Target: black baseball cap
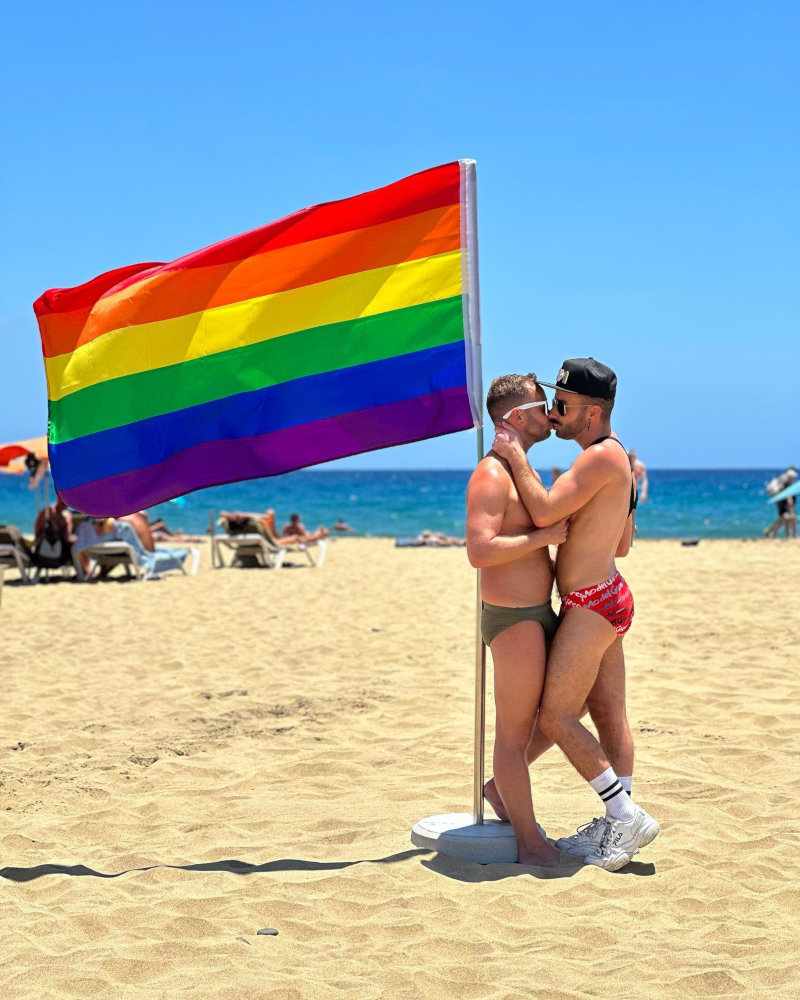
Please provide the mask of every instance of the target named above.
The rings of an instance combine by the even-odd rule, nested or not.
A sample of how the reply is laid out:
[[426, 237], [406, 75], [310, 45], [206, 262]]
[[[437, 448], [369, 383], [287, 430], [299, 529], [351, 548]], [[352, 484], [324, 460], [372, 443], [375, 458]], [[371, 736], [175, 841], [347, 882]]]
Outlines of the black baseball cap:
[[539, 385], [600, 399], [614, 400], [617, 386], [617, 378], [612, 369], [592, 358], [577, 358], [564, 360], [554, 383], [539, 381]]

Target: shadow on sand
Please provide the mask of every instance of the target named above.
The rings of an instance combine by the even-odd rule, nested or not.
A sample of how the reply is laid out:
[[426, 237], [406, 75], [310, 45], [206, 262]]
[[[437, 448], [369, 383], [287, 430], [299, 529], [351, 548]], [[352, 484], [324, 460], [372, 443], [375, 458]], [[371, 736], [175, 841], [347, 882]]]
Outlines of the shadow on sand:
[[[493, 882], [515, 877], [527, 876], [543, 880], [570, 878], [586, 866], [579, 861], [564, 861], [560, 864], [549, 867], [539, 867], [514, 864], [499, 864], [483, 865], [456, 860], [437, 853], [433, 858], [422, 860], [421, 864], [427, 869], [451, 879], [467, 883]], [[633, 861], [617, 872], [608, 874], [619, 875], [651, 876], [656, 873], [655, 866], [651, 863]]]
[[[505, 864], [482, 865], [462, 861], [421, 849], [411, 849], [381, 858], [323, 862], [289, 858], [279, 859], [259, 864], [254, 864], [235, 859], [180, 865], [156, 864], [113, 872], [102, 872], [84, 865], [69, 865], [54, 863], [25, 867], [0, 867], [0, 877], [13, 882], [24, 883], [52, 875], [113, 879], [131, 874], [156, 870], [178, 870], [190, 872], [221, 872], [241, 876], [290, 871], [336, 871], [362, 864], [393, 864], [424, 856], [420, 863], [433, 873], [464, 883], [493, 882], [515, 877], [527, 876], [543, 880], [571, 878], [585, 866], [578, 862], [567, 862], [551, 867], [540, 867]], [[614, 875], [651, 876], [657, 874], [654, 864], [632, 861]]]
[[193, 872], [222, 872], [244, 876], [265, 873], [288, 871], [335, 871], [361, 864], [389, 864], [401, 862], [430, 852], [417, 849], [412, 849], [382, 858], [345, 861], [319, 862], [300, 859], [280, 859], [260, 864], [253, 864], [234, 859], [182, 865], [157, 864], [110, 873], [101, 872], [83, 865], [44, 864], [26, 868], [6, 867], [0, 869], [0, 877], [19, 883], [29, 882], [50, 875], [86, 876], [107, 879], [119, 878], [124, 875], [161, 869], [169, 869]]

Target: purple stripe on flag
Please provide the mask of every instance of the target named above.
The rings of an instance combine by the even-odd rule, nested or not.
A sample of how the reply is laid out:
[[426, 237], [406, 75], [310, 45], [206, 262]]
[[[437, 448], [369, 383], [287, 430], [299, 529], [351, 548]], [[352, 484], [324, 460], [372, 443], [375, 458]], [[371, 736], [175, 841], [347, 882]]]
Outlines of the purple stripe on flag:
[[343, 457], [446, 434], [473, 427], [467, 391], [463, 386], [292, 427], [253, 437], [205, 442], [181, 452], [158, 464], [90, 482], [62, 491], [63, 498], [71, 507], [93, 516], [119, 516], [146, 508], [178, 495], [209, 486], [279, 474]]

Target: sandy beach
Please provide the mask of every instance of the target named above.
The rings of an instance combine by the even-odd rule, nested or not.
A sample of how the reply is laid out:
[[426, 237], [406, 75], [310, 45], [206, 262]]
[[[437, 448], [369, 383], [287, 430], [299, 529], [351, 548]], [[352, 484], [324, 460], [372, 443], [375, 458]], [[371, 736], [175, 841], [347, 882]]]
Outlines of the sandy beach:
[[[639, 543], [623, 568], [637, 599], [637, 620], [627, 642], [630, 715], [638, 745], [634, 795], [662, 822], [663, 835], [620, 874], [585, 868], [570, 876], [546, 878], [516, 866], [463, 866], [411, 846], [410, 825], [430, 813], [469, 810], [471, 801], [474, 579], [462, 550], [398, 550], [380, 539], [336, 541], [323, 568], [212, 571], [206, 543], [200, 575], [129, 584], [9, 586], [9, 572], [0, 611], [5, 687], [1, 771], [2, 996], [8, 1000], [85, 997], [238, 1000], [336, 998], [543, 1000], [621, 995], [629, 998], [798, 997], [796, 957], [800, 935], [800, 863], [796, 756], [800, 732], [796, 615], [779, 582], [800, 575], [800, 545], [776, 542]], [[534, 772], [538, 817], [553, 836], [568, 833], [597, 812], [597, 801], [556, 750]]]

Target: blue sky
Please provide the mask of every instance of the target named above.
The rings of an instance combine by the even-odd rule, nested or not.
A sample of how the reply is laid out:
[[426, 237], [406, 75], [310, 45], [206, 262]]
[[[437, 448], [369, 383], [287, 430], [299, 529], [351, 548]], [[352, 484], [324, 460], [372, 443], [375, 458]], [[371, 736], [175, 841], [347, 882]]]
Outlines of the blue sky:
[[[0, 179], [4, 258], [0, 276], [0, 330], [4, 360], [0, 441], [45, 431], [45, 387], [32, 301], [45, 287], [74, 285], [105, 269], [140, 260], [166, 260], [312, 203], [356, 193], [434, 164], [469, 155], [478, 161], [484, 377], [526, 369], [553, 376], [563, 357], [592, 354], [617, 369], [620, 382], [616, 424], [623, 439], [655, 467], [770, 467], [800, 461], [797, 433], [800, 194], [798, 4], [720, 3], [520, 5], [452, 4], [195, 4], [16, 5], [4, 14]], [[345, 461], [353, 467], [466, 467], [474, 462], [474, 435], [465, 433]], [[551, 439], [537, 454], [537, 465], [568, 462], [574, 447]]]

